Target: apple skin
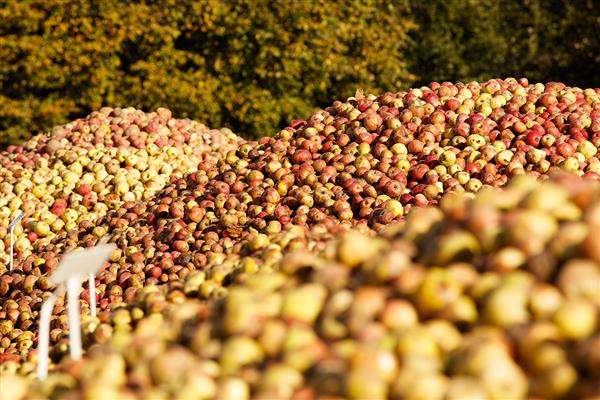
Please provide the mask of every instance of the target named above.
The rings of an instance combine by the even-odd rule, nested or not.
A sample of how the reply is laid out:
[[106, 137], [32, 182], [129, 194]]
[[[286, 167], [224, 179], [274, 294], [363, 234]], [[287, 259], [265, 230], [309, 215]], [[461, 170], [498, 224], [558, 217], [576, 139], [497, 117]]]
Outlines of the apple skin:
[[67, 208], [67, 204], [66, 200], [62, 199], [57, 199], [51, 208], [50, 211], [58, 217], [60, 217], [63, 215]]
[[532, 130], [528, 133], [527, 134], [525, 142], [529, 145], [537, 148], [540, 144], [541, 140], [543, 136], [542, 133], [536, 130]]
[[78, 193], [82, 196], [85, 196], [91, 193], [92, 189], [90, 185], [84, 183], [80, 185], [78, 189]]

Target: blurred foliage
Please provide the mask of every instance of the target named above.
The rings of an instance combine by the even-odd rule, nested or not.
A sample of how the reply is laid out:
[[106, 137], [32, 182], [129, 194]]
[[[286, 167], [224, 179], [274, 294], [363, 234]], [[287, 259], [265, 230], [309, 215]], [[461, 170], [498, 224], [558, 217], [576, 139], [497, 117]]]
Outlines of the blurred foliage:
[[0, 145], [19, 142], [34, 134], [81, 116], [104, 105], [137, 107], [150, 110], [166, 105], [179, 117], [190, 117], [212, 126], [225, 126], [250, 138], [274, 133], [294, 119], [306, 116], [315, 108], [352, 95], [357, 88], [375, 92], [400, 89], [431, 81], [484, 79], [509, 76], [527, 76], [533, 81], [559, 80], [581, 86], [600, 85], [600, 8], [596, 0], [439, 0], [419, 1], [415, 0], [277, 1], [244, 0], [226, 1], [178, 0], [134, 2], [130, 1], [4, 0], [0, 8]]
[[507, 1], [485, 0], [431, 0], [426, 2], [412, 1], [412, 11], [418, 28], [411, 31], [405, 57], [410, 63], [410, 70], [415, 72], [419, 77], [416, 84], [425, 84], [432, 81], [485, 80], [495, 77], [527, 77], [534, 82], [562, 81], [570, 85], [585, 87], [598, 87], [600, 83], [600, 2], [596, 0], [515, 0]]
[[0, 142], [20, 142], [32, 132], [42, 131], [104, 105], [119, 106], [131, 105], [149, 110], [166, 105], [177, 117], [190, 117], [212, 126], [228, 126], [236, 132], [255, 137], [274, 133], [294, 117], [307, 115], [317, 106], [339, 97], [352, 95], [358, 86], [374, 90], [406, 86], [414, 79], [401, 59], [407, 31], [410, 27], [407, 4], [402, 1], [354, 0], [338, 4], [327, 1], [205, 1], [185, 0], [133, 2], [120, 0], [86, 1], [45, 0], [41, 1], [7, 0], [0, 10], [0, 94]]

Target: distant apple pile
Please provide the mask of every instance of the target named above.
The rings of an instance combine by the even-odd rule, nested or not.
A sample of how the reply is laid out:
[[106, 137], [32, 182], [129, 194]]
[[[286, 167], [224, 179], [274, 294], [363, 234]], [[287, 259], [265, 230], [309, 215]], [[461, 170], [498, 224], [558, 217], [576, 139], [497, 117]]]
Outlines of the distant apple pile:
[[[417, 325], [443, 321], [443, 327], [453, 326], [458, 335], [488, 342], [492, 336], [477, 333], [487, 324], [497, 327], [492, 335], [505, 344], [526, 334], [525, 325], [546, 321], [559, 330], [557, 345], [569, 360], [558, 369], [531, 369], [507, 346], [506, 376], [485, 378], [487, 361], [479, 361], [474, 370], [426, 368], [431, 362], [408, 363], [403, 374], [403, 352], [382, 361], [393, 370], [379, 371], [373, 382], [356, 372], [356, 383], [365, 379], [374, 386], [353, 385], [352, 352], [339, 356], [332, 396], [409, 398], [411, 386], [395, 387], [387, 380], [399, 373], [407, 383], [420, 367], [435, 372], [430, 383], [440, 395], [456, 385], [451, 374], [464, 374], [493, 383], [472, 389], [492, 397], [533, 394], [544, 397], [563, 397], [575, 390], [592, 391], [584, 363], [573, 363], [572, 343], [598, 335], [599, 299], [590, 293], [600, 274], [597, 240], [600, 167], [600, 89], [571, 88], [559, 83], [535, 84], [510, 78], [479, 83], [433, 83], [427, 87], [377, 96], [359, 93], [345, 102], [338, 101], [274, 135], [255, 142], [243, 141], [228, 130], [210, 130], [189, 120], [175, 120], [165, 108], [148, 114], [132, 109], [103, 109], [2, 154], [2, 245], [8, 249], [7, 223], [23, 210], [29, 214], [18, 233], [14, 273], [0, 266], [0, 357], [10, 369], [26, 375], [35, 368], [35, 345], [40, 304], [53, 288], [47, 278], [66, 252], [95, 245], [103, 236], [119, 246], [97, 279], [99, 319], [85, 317], [86, 346], [102, 343], [112, 346], [139, 323], [167, 313], [179, 303], [203, 308], [212, 327], [225, 323], [219, 304], [237, 300], [227, 290], [235, 282], [235, 291], [255, 290], [255, 279], [264, 280], [270, 296], [280, 297], [297, 285], [324, 286], [289, 303], [307, 306], [335, 295], [327, 285], [339, 283], [352, 298], [374, 284], [382, 305], [398, 300]], [[233, 386], [250, 395], [272, 396], [274, 391], [320, 395], [325, 385], [312, 380], [312, 371], [278, 357], [294, 380], [282, 389], [259, 383], [258, 371], [202, 372], [216, 393], [226, 397], [220, 384], [235, 375]], [[65, 303], [58, 301], [51, 329], [52, 357], [57, 363], [67, 352]], [[360, 279], [345, 281], [339, 265], [323, 275], [285, 270], [290, 262], [313, 267], [333, 257]], [[321, 302], [308, 323], [320, 339], [319, 351], [336, 352], [321, 325], [328, 312]], [[389, 259], [371, 272], [367, 259], [352, 262], [353, 249]], [[355, 324], [344, 315], [326, 323], [334, 332], [349, 332]], [[336, 237], [345, 232], [358, 242], [333, 251]], [[571, 177], [537, 187], [530, 179], [546, 180], [561, 171]], [[223, 364], [221, 345], [214, 344], [214, 355], [194, 354]], [[522, 174], [531, 178], [517, 180], [508, 191], [489, 191]], [[190, 346], [180, 331], [162, 341]], [[277, 356], [253, 347], [262, 374], [266, 355]], [[366, 340], [394, 327], [366, 328]], [[265, 302], [260, 308], [284, 311], [286, 303]], [[290, 322], [288, 316], [273, 310], [274, 325]], [[341, 333], [350, 348], [365, 338]], [[215, 327], [215, 340], [225, 341], [231, 333]], [[454, 356], [448, 352], [438, 343], [442, 364]], [[582, 329], [575, 336], [563, 333], [573, 324]], [[411, 266], [400, 279], [398, 261]], [[515, 394], [503, 386], [504, 379], [515, 382]], [[82, 291], [82, 308], [88, 309], [89, 293]], [[563, 387], [548, 387], [553, 373]], [[160, 383], [146, 377], [144, 391]], [[147, 361], [125, 358], [130, 368]], [[183, 395], [166, 387], [165, 396]], [[86, 379], [69, 369], [79, 383]], [[566, 322], [573, 314], [582, 320]]]
[[173, 119], [169, 110], [161, 109], [153, 113], [146, 113], [132, 108], [120, 109], [104, 108], [86, 117], [52, 129], [47, 135], [40, 135], [20, 146], [11, 146], [0, 157], [0, 261], [5, 261], [7, 251], [7, 226], [21, 212], [26, 212], [29, 216], [16, 230], [16, 248], [19, 255], [28, 255], [36, 241], [53, 237], [56, 233], [75, 229], [83, 221], [94, 223], [109, 210], [117, 208], [124, 202], [150, 199], [173, 177], [182, 176], [195, 170], [202, 157], [213, 160], [228, 146], [234, 147], [239, 139], [228, 130], [211, 130], [193, 121]]

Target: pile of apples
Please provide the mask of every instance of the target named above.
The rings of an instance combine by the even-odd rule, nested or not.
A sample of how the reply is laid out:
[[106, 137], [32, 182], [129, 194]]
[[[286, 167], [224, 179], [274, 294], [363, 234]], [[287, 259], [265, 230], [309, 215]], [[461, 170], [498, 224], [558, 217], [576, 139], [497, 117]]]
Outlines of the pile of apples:
[[[101, 345], [124, 367], [111, 394], [128, 397], [124, 383], [166, 396], [247, 396], [313, 398], [323, 394], [346, 397], [456, 397], [467, 383], [483, 378], [483, 386], [473, 385], [472, 396], [515, 397], [530, 395], [556, 398], [595, 393], [594, 385], [586, 380], [597, 360], [580, 354], [597, 346], [599, 301], [589, 289], [599, 281], [597, 184], [600, 179], [600, 89], [579, 89], [559, 83], [531, 84], [524, 78], [464, 83], [442, 83], [376, 96], [359, 92], [257, 141], [243, 140], [227, 129], [211, 130], [193, 121], [174, 119], [166, 108], [148, 114], [132, 108], [104, 108], [0, 154], [0, 300], [0, 357], [5, 371], [29, 376], [35, 370], [37, 325], [41, 305], [55, 286], [48, 279], [66, 252], [92, 247], [104, 239], [118, 246], [96, 278], [97, 318], [89, 316], [90, 293], [85, 288], [81, 298], [86, 349]], [[86, 368], [100, 368], [99, 349], [83, 365], [59, 364], [68, 352], [66, 306], [59, 298], [51, 324], [51, 359], [71, 379], [73, 396], [110, 387], [89, 383]], [[161, 371], [138, 371], [139, 366], [161, 353], [201, 375], [207, 392], [178, 381], [186, 390], [169, 387]], [[147, 340], [134, 331], [139, 324], [152, 326], [156, 318], [175, 324], [176, 332], [157, 341], [157, 354], [124, 355], [123, 341]], [[204, 345], [195, 348], [172, 310], [182, 305], [201, 312], [200, 319], [214, 328], [209, 334], [189, 316], [185, 317]], [[15, 271], [7, 270], [9, 223], [23, 211], [27, 217], [16, 227]], [[305, 324], [301, 338], [312, 340], [297, 348], [272, 347], [298, 324]], [[505, 375], [496, 372], [473, 354], [489, 345], [490, 353], [502, 358]], [[246, 312], [269, 321], [274, 331], [262, 332], [236, 321]], [[317, 378], [318, 362], [332, 363], [332, 394]], [[342, 311], [336, 290], [361, 299], [351, 311]], [[429, 380], [414, 388], [407, 384], [420, 369]], [[35, 395], [56, 397], [56, 390], [43, 385]], [[412, 340], [425, 347], [427, 357], [410, 351]], [[415, 329], [408, 339], [397, 337], [399, 327]], [[164, 349], [173, 344], [187, 349], [174, 355]], [[456, 339], [449, 348], [440, 331]], [[270, 378], [258, 379], [284, 374], [280, 387]], [[458, 380], [460, 374], [471, 374], [471, 381]], [[503, 385], [514, 382], [514, 393]], [[241, 297], [230, 297], [230, 288]]]

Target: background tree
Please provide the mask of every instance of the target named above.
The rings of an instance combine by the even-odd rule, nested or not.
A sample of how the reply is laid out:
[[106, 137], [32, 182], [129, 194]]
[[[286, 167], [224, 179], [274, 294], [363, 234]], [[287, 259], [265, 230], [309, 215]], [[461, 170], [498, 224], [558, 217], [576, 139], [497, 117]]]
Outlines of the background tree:
[[600, 8], [595, 0], [466, 0], [410, 0], [282, 1], [239, 0], [225, 1], [172, 0], [137, 2], [126, 0], [85, 1], [51, 0], [4, 0], [0, 9], [0, 146], [18, 142], [105, 105], [138, 107], [149, 111], [163, 105], [171, 109], [176, 116], [193, 118], [214, 127], [225, 126], [248, 138], [274, 134], [294, 119], [306, 117], [313, 109], [352, 95], [358, 88], [379, 93], [437, 81], [484, 80], [495, 77], [526, 76], [533, 81], [563, 81], [574, 86], [597, 87], [600, 83]]
[[432, 81], [457, 80], [486, 80], [493, 77], [526, 76], [532, 81], [562, 81], [568, 84], [584, 87], [598, 87], [600, 83], [600, 8], [596, 0], [533, 0], [521, 1], [465, 0], [433, 0], [426, 2], [412, 2], [412, 13], [418, 28], [411, 30], [405, 57], [409, 62], [411, 71], [420, 77], [416, 83], [425, 84]]
[[375, 90], [407, 86], [413, 79], [401, 55], [410, 23], [406, 5], [403, 1], [392, 3], [383, 0], [351, 1], [340, 4], [325, 1], [303, 2], [245, 0], [229, 2], [184, 0], [140, 3], [120, 0], [71, 2], [62, 0], [27, 1], [9, 0], [0, 13], [0, 86], [0, 141], [4, 143], [21, 141], [31, 135], [105, 105], [138, 107], [149, 110], [161, 106], [170, 107], [176, 116], [194, 118], [212, 126], [228, 126], [236, 132], [255, 137], [274, 133], [292, 119], [308, 114], [313, 108], [352, 93], [359, 87]]

